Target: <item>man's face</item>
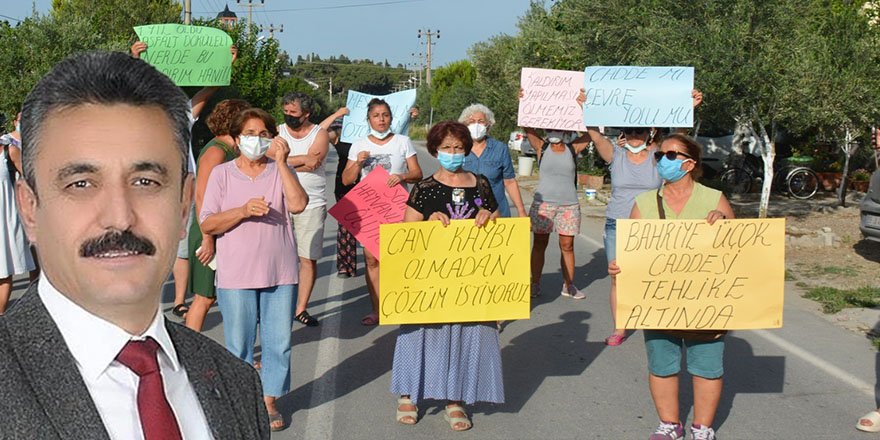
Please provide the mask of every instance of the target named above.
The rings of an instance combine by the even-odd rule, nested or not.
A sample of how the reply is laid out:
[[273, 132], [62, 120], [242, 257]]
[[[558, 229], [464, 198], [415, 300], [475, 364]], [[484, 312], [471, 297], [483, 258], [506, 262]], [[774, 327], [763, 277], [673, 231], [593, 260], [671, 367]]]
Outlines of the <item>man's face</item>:
[[140, 313], [153, 314], [181, 238], [190, 201], [191, 176], [187, 177], [183, 193], [181, 186], [181, 156], [171, 122], [163, 110], [156, 106], [106, 105], [86, 105], [54, 111], [44, 119], [35, 166], [36, 195], [23, 181], [19, 181], [18, 194], [19, 205], [28, 236], [39, 249], [43, 272], [58, 290], [91, 313], [106, 319]]
[[302, 110], [300, 105], [298, 101], [294, 101], [283, 106], [283, 111], [285, 115], [294, 117], [302, 120], [304, 116], [308, 116]]

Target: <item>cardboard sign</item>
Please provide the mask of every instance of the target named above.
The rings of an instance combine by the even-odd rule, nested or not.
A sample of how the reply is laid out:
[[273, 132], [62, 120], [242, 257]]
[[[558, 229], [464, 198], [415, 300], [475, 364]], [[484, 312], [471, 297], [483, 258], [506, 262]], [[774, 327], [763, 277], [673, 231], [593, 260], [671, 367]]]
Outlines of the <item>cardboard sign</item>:
[[585, 69], [583, 86], [586, 97], [583, 114], [584, 125], [591, 126], [632, 127], [693, 127], [693, 104], [692, 95], [694, 76], [694, 67], [596, 66], [592, 66]]
[[381, 325], [405, 324], [456, 323], [522, 319], [529, 319], [530, 309], [530, 222], [527, 217], [497, 219], [478, 229], [473, 219], [453, 220], [446, 228], [438, 221], [428, 221], [381, 225], [380, 305], [379, 316]]
[[580, 89], [583, 85], [584, 72], [530, 68], [523, 68], [521, 74], [521, 86], [524, 95], [519, 102], [517, 125], [521, 127], [529, 127], [556, 130], [577, 131], [586, 132], [586, 127], [583, 123], [582, 109], [578, 105], [576, 99]]
[[397, 134], [408, 135], [410, 120], [409, 110], [415, 105], [416, 97], [416, 89], [411, 89], [382, 96], [372, 95], [350, 90], [347, 97], [346, 106], [349, 110], [349, 114], [344, 116], [342, 130], [340, 138], [342, 142], [351, 143], [366, 137], [370, 132], [370, 127], [367, 120], [367, 105], [372, 98], [380, 98], [386, 101], [391, 108], [392, 118], [391, 130]]
[[376, 167], [331, 208], [327, 211], [343, 226], [368, 250], [377, 258], [380, 258], [379, 246], [380, 224], [401, 222], [404, 217], [408, 193], [401, 184], [389, 188], [386, 183], [390, 176], [388, 172], [382, 167]]
[[233, 40], [222, 30], [210, 27], [173, 24], [154, 24], [134, 27], [134, 29], [140, 40], [147, 44], [147, 50], [140, 55], [142, 59], [155, 67], [170, 78], [179, 86], [225, 86], [230, 85], [232, 56], [230, 49]]
[[642, 329], [718, 330], [778, 328], [783, 324], [785, 219], [755, 219], [721, 220], [710, 226], [705, 220], [621, 220], [617, 220], [617, 263], [622, 272], [617, 276], [617, 304], [616, 321], [619, 328]]

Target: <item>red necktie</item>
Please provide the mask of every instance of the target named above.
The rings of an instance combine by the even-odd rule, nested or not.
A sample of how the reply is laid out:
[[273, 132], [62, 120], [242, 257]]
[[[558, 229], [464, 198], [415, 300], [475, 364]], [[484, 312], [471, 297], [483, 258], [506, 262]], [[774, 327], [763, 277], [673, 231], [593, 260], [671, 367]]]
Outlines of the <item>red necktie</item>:
[[165, 396], [163, 383], [157, 359], [158, 344], [152, 337], [142, 341], [130, 340], [117, 356], [116, 360], [127, 367], [133, 372], [139, 376], [137, 399], [138, 412], [145, 440], [182, 440], [179, 427], [172, 409]]

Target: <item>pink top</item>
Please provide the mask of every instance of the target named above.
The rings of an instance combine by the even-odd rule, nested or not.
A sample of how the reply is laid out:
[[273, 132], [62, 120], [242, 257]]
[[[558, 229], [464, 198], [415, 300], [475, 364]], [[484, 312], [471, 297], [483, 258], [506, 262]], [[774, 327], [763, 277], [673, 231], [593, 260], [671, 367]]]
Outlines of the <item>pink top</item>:
[[233, 160], [214, 167], [210, 175], [199, 216], [201, 222], [209, 216], [243, 206], [251, 199], [263, 196], [269, 204], [270, 212], [262, 217], [252, 217], [244, 220], [223, 234], [216, 236], [216, 258], [217, 268], [215, 282], [217, 288], [228, 289], [256, 289], [298, 283], [298, 256], [284, 197], [282, 182], [276, 164], [270, 161], [262, 173], [253, 179], [241, 172]]

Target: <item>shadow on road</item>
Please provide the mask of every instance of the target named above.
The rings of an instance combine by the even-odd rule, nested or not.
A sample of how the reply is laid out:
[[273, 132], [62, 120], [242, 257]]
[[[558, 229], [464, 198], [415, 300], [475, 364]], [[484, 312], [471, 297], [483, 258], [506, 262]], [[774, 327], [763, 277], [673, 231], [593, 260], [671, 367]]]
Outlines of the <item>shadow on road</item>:
[[[724, 367], [724, 382], [721, 398], [716, 414], [714, 425], [716, 429], [722, 426], [728, 417], [737, 394], [782, 394], [785, 381], [785, 356], [755, 356], [752, 347], [746, 340], [737, 337], [730, 333], [725, 338]], [[680, 402], [682, 418], [689, 412], [693, 405], [693, 393], [691, 376], [686, 372], [686, 368], [683, 364], [680, 380]]]
[[499, 413], [518, 413], [537, 390], [546, 378], [556, 376], [575, 378], [581, 375], [606, 347], [604, 342], [586, 342], [589, 326], [586, 321], [591, 317], [591, 313], [584, 311], [570, 311], [560, 315], [560, 321], [532, 329], [514, 338], [502, 350], [502, 358], [506, 398], [506, 403], [499, 405], [479, 404], [474, 407], [475, 412], [486, 414]]

